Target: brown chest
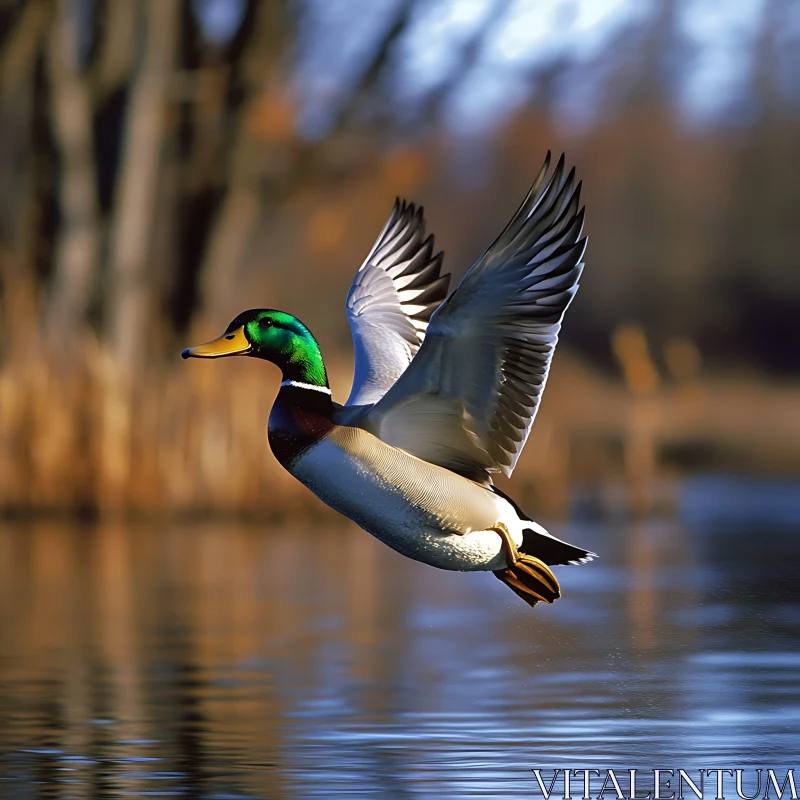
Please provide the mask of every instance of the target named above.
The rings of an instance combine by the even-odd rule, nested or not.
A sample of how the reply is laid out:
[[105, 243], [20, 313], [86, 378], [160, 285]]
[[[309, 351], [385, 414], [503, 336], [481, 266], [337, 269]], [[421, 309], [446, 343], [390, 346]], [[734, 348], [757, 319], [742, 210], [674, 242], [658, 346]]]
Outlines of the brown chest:
[[335, 427], [330, 417], [332, 407], [330, 398], [315, 392], [289, 387], [280, 391], [270, 415], [268, 429], [268, 439], [272, 452], [283, 467], [289, 470], [302, 453], [325, 437]]

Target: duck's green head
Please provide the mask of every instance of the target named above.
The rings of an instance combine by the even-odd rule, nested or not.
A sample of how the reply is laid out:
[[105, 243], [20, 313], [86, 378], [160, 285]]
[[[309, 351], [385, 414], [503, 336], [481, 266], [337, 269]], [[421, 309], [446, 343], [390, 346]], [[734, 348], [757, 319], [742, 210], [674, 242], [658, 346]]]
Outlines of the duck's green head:
[[240, 313], [230, 324], [222, 336], [207, 343], [185, 349], [181, 352], [182, 358], [218, 358], [228, 356], [251, 356], [270, 361], [283, 370], [284, 378], [320, 386], [327, 386], [327, 376], [319, 346], [307, 327], [295, 317], [285, 312], [267, 309], [254, 309]]

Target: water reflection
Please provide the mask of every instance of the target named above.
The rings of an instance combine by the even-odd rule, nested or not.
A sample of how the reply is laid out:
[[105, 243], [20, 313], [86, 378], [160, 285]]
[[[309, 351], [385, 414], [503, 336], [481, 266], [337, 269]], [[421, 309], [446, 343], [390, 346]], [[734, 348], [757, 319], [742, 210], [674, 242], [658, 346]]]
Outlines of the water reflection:
[[538, 795], [531, 768], [792, 766], [800, 743], [800, 651], [797, 540], [792, 531], [688, 530], [661, 522], [629, 526], [580, 525], [559, 534], [600, 551], [603, 559], [585, 567], [560, 569], [565, 599], [532, 612], [490, 576], [447, 574], [404, 560], [355, 528], [296, 526], [268, 529], [230, 525], [92, 527], [58, 524], [3, 524], [0, 535], [0, 797], [109, 797], [296, 798], [517, 797]]

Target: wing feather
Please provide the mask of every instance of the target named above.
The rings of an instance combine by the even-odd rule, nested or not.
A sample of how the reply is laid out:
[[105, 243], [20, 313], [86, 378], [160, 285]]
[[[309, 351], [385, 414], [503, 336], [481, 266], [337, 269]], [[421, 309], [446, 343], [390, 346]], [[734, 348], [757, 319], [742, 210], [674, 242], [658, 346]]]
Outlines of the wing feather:
[[426, 238], [423, 210], [398, 199], [388, 220], [355, 277], [347, 298], [346, 309], [355, 349], [355, 376], [347, 406], [359, 406], [373, 404], [379, 400], [403, 372], [421, 346], [431, 316], [447, 295], [450, 277], [441, 273], [443, 253], [434, 254], [434, 240], [432, 235]]
[[563, 154], [549, 178], [550, 153], [526, 198], [499, 237], [467, 273], [455, 291], [433, 314], [424, 341], [412, 362], [382, 399], [366, 414], [362, 424], [390, 443], [424, 459], [488, 484], [496, 471], [510, 476], [524, 446], [540, 402], [565, 311], [577, 291], [587, 239], [583, 238], [584, 210], [580, 205], [580, 183], [575, 184], [575, 170], [566, 171]]

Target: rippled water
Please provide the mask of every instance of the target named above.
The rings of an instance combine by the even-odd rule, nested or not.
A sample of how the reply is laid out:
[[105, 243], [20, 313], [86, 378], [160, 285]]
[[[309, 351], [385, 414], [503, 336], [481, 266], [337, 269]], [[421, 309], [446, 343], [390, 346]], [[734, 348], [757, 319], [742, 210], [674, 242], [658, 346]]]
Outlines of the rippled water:
[[584, 567], [557, 568], [565, 597], [553, 606], [530, 609], [490, 575], [451, 575], [405, 560], [356, 528], [285, 525], [271, 529], [222, 524], [79, 527], [53, 523], [0, 526], [0, 797], [397, 798], [540, 797], [531, 769], [635, 767], [694, 768], [797, 766], [800, 743], [800, 603], [797, 529], [688, 528], [663, 523], [553, 526], [553, 532], [597, 550], [602, 559]]

